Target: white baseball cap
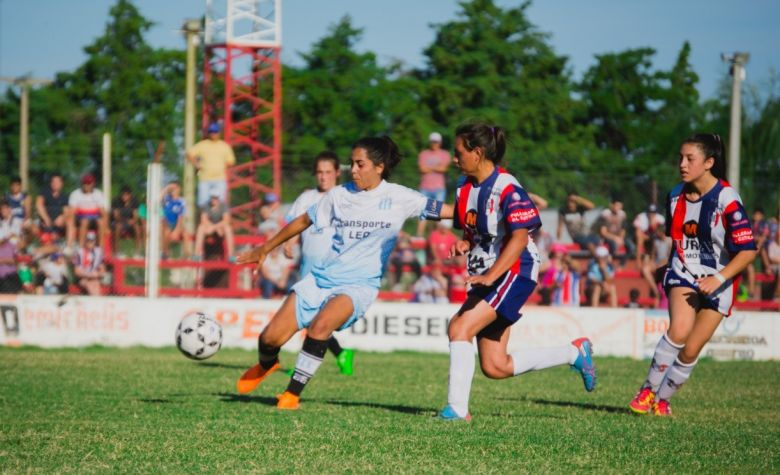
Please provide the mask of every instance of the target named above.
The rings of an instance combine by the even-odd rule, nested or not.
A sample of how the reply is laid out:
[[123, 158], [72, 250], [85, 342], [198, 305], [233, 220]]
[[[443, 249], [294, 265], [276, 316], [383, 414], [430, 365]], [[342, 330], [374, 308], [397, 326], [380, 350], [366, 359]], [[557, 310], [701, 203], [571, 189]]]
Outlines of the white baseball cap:
[[609, 251], [607, 247], [602, 245], [603, 246], [600, 246], [596, 247], [595, 252], [596, 257], [601, 258], [605, 258], [609, 256]]
[[440, 133], [436, 132], [432, 132], [429, 136], [429, 142], [434, 142], [441, 143], [442, 141], [442, 136]]

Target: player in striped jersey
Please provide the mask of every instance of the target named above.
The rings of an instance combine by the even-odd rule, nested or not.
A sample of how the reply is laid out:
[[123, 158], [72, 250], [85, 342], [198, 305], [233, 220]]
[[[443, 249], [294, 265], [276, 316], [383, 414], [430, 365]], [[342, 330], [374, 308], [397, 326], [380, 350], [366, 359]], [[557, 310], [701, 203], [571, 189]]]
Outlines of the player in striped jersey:
[[505, 132], [502, 128], [481, 124], [465, 124], [456, 129], [455, 149], [456, 163], [465, 177], [456, 191], [454, 225], [463, 231], [463, 238], [453, 246], [452, 254], [468, 254], [468, 283], [472, 285], [466, 301], [449, 324], [450, 357], [448, 403], [438, 416], [446, 420], [470, 420], [468, 406], [470, 389], [475, 367], [472, 341], [476, 336], [482, 370], [488, 378], [503, 379], [527, 372], [569, 363], [581, 373], [586, 390], [591, 391], [595, 388], [596, 376], [591, 355], [591, 342], [586, 338], [580, 338], [567, 345], [551, 348], [525, 349], [507, 355], [509, 327], [520, 319], [522, 306], [535, 288], [539, 269], [540, 258], [529, 233], [541, 226], [538, 210], [526, 192], [514, 177], [498, 166], [506, 148]]
[[673, 240], [671, 255], [666, 267], [663, 283], [669, 302], [670, 327], [657, 345], [647, 378], [630, 404], [631, 410], [637, 413], [652, 413], [661, 416], [671, 415], [670, 398], [689, 378], [697, 362], [700, 351], [709, 340], [724, 317], [730, 315], [737, 285], [734, 280], [756, 257], [756, 248], [748, 216], [736, 191], [724, 180], [725, 170], [724, 146], [719, 136], [712, 134], [697, 134], [683, 141], [679, 157], [679, 170], [682, 181], [670, 192], [667, 203], [667, 233]]

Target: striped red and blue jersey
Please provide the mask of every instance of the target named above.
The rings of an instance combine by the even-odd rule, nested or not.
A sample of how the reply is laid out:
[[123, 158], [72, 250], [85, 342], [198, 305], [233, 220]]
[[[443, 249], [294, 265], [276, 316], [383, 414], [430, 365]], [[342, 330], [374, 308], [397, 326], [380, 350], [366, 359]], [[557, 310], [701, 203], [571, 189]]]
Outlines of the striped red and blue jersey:
[[78, 249], [74, 256], [73, 261], [74, 266], [83, 270], [90, 272], [98, 271], [103, 262], [103, 253], [102, 248], [98, 247], [89, 248], [83, 247]]
[[698, 278], [715, 274], [724, 268], [736, 253], [745, 250], [755, 250], [756, 246], [749, 218], [738, 194], [725, 180], [719, 180], [715, 186], [696, 201], [691, 201], [685, 198], [684, 183], [678, 184], [669, 194], [667, 204], [667, 234], [671, 237], [673, 242], [670, 260], [671, 267], [677, 275], [692, 283]]
[[482, 275], [494, 264], [514, 230], [525, 228], [529, 231], [528, 245], [523, 250], [518, 260], [510, 270], [522, 277], [537, 281], [540, 262], [538, 251], [529, 233], [541, 227], [541, 221], [538, 210], [516, 178], [498, 166], [493, 173], [480, 184], [472, 177], [467, 177], [460, 182], [456, 191], [454, 224], [455, 228], [463, 230], [464, 238], [472, 245], [468, 258], [468, 270], [470, 275]]

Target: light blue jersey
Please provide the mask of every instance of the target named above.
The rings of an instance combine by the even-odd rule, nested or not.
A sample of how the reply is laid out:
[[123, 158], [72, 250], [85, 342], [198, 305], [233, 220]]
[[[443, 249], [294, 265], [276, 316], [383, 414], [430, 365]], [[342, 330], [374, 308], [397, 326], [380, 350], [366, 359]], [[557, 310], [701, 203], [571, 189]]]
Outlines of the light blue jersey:
[[[301, 252], [300, 277], [302, 278], [310, 272], [314, 265], [321, 265], [328, 254], [334, 233], [334, 229], [331, 227], [318, 228], [314, 226], [310, 226], [301, 235], [301, 239], [302, 243]], [[305, 213], [310, 207], [315, 206], [326, 193], [316, 189], [312, 189], [303, 192], [295, 201], [286, 215], [285, 219], [288, 223]]]
[[378, 289], [385, 269], [385, 265], [393, 248], [404, 221], [411, 217], [422, 219], [438, 217], [442, 206], [441, 202], [428, 199], [419, 192], [397, 184], [389, 183], [383, 180], [376, 188], [368, 191], [360, 190], [352, 183], [332, 188], [317, 204], [309, 207], [308, 214], [316, 230], [332, 228], [333, 234], [327, 254], [321, 264], [314, 265], [312, 271], [318, 286], [324, 289], [347, 285], [362, 285]]

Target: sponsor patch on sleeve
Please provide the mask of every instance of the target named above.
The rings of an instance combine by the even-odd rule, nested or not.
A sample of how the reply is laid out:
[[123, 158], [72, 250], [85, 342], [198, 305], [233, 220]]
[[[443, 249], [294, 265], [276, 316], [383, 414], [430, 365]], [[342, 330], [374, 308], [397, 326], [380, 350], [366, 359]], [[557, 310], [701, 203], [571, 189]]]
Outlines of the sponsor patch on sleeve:
[[538, 217], [538, 213], [536, 208], [532, 208], [528, 209], [520, 209], [512, 211], [509, 215], [507, 219], [509, 223], [514, 224], [523, 224], [531, 221]]
[[734, 230], [731, 234], [732, 241], [737, 245], [741, 245], [749, 243], [753, 241], [753, 234], [751, 228], [746, 228], [742, 229]]

